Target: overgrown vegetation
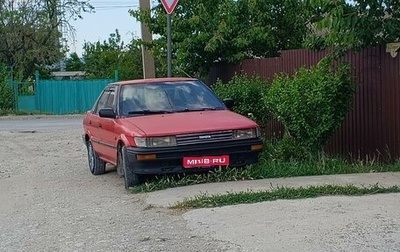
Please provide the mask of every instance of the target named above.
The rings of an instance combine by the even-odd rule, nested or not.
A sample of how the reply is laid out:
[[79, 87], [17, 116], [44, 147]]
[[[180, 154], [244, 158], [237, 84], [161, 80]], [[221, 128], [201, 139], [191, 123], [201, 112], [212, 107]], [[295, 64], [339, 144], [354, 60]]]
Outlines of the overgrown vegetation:
[[343, 63], [338, 66], [337, 69], [333, 69], [332, 64], [327, 60], [322, 60], [319, 64], [310, 68], [301, 68], [292, 76], [281, 74], [275, 77], [267, 96], [264, 97], [268, 107], [273, 113], [283, 124], [286, 131], [287, 137], [292, 139], [294, 144], [304, 148], [311, 153], [315, 153], [321, 150], [335, 129], [340, 126], [345, 116], [349, 110], [355, 91], [355, 87], [351, 80], [349, 66]]
[[297, 160], [293, 159], [289, 160], [278, 159], [272, 156], [269, 151], [276, 146], [271, 143], [262, 154], [260, 162], [258, 164], [240, 168], [219, 169], [208, 173], [196, 174], [183, 174], [173, 175], [151, 176], [142, 184], [133, 188], [133, 192], [149, 192], [168, 188], [191, 185], [206, 183], [231, 181], [250, 180], [285, 177], [307, 176], [320, 175], [345, 174], [358, 173], [381, 172], [400, 172], [400, 162], [392, 164], [380, 164], [372, 160], [368, 162], [359, 161], [349, 162], [340, 158], [318, 157], [311, 158], [304, 160]]
[[205, 194], [191, 198], [185, 200], [176, 204], [171, 208], [199, 208], [216, 207], [228, 205], [256, 203], [266, 201], [274, 201], [280, 199], [292, 199], [313, 198], [323, 196], [341, 195], [350, 196], [354, 196], [369, 195], [383, 193], [400, 193], [400, 187], [394, 186], [386, 188], [376, 185], [369, 187], [359, 187], [352, 185], [343, 186], [335, 185], [326, 185], [324, 186], [315, 186], [295, 188], [289, 188], [281, 187], [273, 188], [269, 191], [255, 192], [247, 191], [249, 192], [230, 193], [223, 195], [211, 195]]
[[17, 116], [34, 115], [51, 115], [50, 113], [37, 111], [33, 111], [15, 110], [6, 110], [0, 109], [0, 116], [12, 116], [16, 115]]
[[7, 77], [8, 73], [7, 73], [5, 65], [4, 65], [0, 63], [0, 112], [3, 111], [13, 109], [14, 101], [14, 97], [12, 88], [7, 82]]
[[213, 91], [222, 99], [226, 98], [230, 98], [234, 99], [235, 103], [233, 110], [238, 113], [245, 116], [250, 117], [256, 121], [262, 126], [270, 119], [268, 115], [269, 115], [270, 111], [263, 100], [263, 98], [266, 94], [270, 85], [270, 84], [260, 78], [261, 77], [255, 76], [249, 77], [245, 75], [238, 75], [231, 80], [225, 84], [219, 79], [216, 84], [212, 86]]

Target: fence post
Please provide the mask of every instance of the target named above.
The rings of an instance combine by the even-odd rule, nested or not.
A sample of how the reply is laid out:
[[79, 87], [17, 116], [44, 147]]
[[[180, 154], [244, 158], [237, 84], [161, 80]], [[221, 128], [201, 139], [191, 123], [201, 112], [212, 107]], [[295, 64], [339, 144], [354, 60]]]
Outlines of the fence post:
[[114, 81], [117, 82], [119, 78], [119, 75], [118, 70], [115, 70], [114, 75]]
[[19, 98], [18, 100], [19, 94], [18, 85], [19, 83], [13, 79], [13, 76], [11, 79], [11, 84], [13, 89], [14, 99], [14, 108], [15, 112], [18, 111], [18, 102]]
[[33, 89], [34, 87], [35, 103], [35, 107], [40, 113], [41, 109], [40, 106], [39, 91], [39, 87], [40, 75], [38, 70], [35, 70], [35, 81], [34, 85]]

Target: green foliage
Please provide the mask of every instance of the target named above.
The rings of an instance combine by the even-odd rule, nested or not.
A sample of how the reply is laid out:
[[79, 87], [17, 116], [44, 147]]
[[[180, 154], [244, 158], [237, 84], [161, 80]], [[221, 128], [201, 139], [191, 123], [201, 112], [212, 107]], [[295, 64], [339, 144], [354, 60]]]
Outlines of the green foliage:
[[352, 185], [340, 186], [342, 185], [324, 185], [322, 186], [314, 186], [294, 188], [292, 187], [282, 187], [272, 188], [267, 191], [262, 191], [254, 192], [250, 191], [234, 193], [228, 193], [223, 195], [219, 194], [215, 195], [203, 194], [187, 199], [172, 206], [172, 208], [200, 208], [219, 207], [228, 205], [247, 204], [268, 201], [273, 201], [281, 199], [295, 199], [312, 198], [324, 196], [340, 195], [349, 196], [354, 196], [369, 195], [387, 193], [400, 193], [400, 187], [398, 186], [384, 187], [377, 185], [367, 187], [363, 186], [363, 187]]
[[399, 41], [400, 37], [400, 2], [397, 0], [355, 0], [351, 1], [341, 0], [337, 1], [325, 0], [307, 0], [311, 10], [314, 10], [310, 14], [314, 32], [310, 33], [304, 44], [308, 47], [313, 48], [335, 47], [340, 53], [350, 49], [358, 49], [373, 45]]
[[63, 27], [70, 28], [71, 21], [81, 17], [81, 12], [89, 12], [94, 8], [86, 1], [77, 0], [61, 1], [49, 1], [35, 0], [27, 1], [1, 0], [0, 5], [0, 61], [4, 61], [8, 67], [12, 70], [14, 79], [24, 81], [33, 75], [35, 69], [48, 67], [57, 65], [62, 58], [66, 48], [62, 48], [62, 35], [59, 29], [62, 21]]
[[5, 65], [0, 64], [0, 109], [1, 111], [13, 109], [14, 101], [14, 96], [12, 88], [7, 82], [7, 78], [8, 76]]
[[213, 91], [218, 95], [221, 99], [230, 98], [234, 99], [235, 103], [233, 110], [238, 113], [251, 118], [255, 120], [260, 126], [264, 126], [267, 121], [268, 121], [270, 113], [268, 108], [263, 101], [263, 97], [267, 92], [269, 88], [270, 84], [257, 76], [249, 77], [245, 75], [239, 75], [233, 77], [229, 82], [225, 84], [220, 80], [216, 81], [218, 82], [212, 86]]
[[283, 75], [279, 75], [275, 78], [267, 96], [265, 98], [266, 102], [272, 111], [283, 124], [287, 132], [288, 136], [293, 138], [296, 143], [313, 152], [319, 151], [323, 146], [331, 135], [334, 130], [339, 127], [350, 107], [354, 95], [355, 87], [352, 83], [348, 65], [342, 63], [335, 71], [328, 61], [323, 60], [318, 65], [308, 69], [302, 68], [293, 76]]
[[66, 71], [84, 71], [84, 68], [85, 64], [78, 55], [77, 53], [73, 53], [66, 59], [65, 64]]
[[[174, 60], [173, 65], [193, 76], [201, 77], [209, 73], [210, 68], [215, 61], [234, 63], [246, 58], [274, 56], [281, 50], [297, 48], [301, 46], [307, 31], [307, 14], [304, 10], [303, 1], [285, 0], [281, 1], [269, 0], [260, 1], [244, 0], [205, 0], [201, 1], [193, 0], [180, 1], [172, 16], [172, 35]], [[149, 46], [158, 58], [158, 62], [165, 62], [166, 28], [166, 13], [158, 0], [159, 4], [153, 9], [150, 18], [150, 13], [139, 10], [130, 12], [133, 17], [148, 24], [152, 32], [160, 37]]]
[[266, 149], [263, 153], [262, 158], [273, 161], [303, 161], [307, 160], [312, 157], [305, 147], [300, 144], [296, 142], [293, 138], [288, 136], [289, 135], [284, 135], [282, 139], [275, 143], [270, 143], [268, 142], [264, 145]]
[[270, 155], [271, 147], [267, 146], [261, 156], [259, 163], [257, 164], [241, 168], [218, 169], [212, 172], [197, 174], [185, 174], [154, 176], [148, 177], [144, 183], [133, 188], [133, 192], [147, 192], [165, 189], [174, 187], [183, 186], [206, 183], [230, 181], [252, 180], [270, 178], [323, 175], [360, 173], [379, 172], [400, 172], [400, 163], [388, 164], [380, 164], [376, 162], [358, 162], [350, 163], [342, 159], [337, 158], [321, 157], [317, 158], [308, 153], [308, 158], [301, 160], [282, 160]]
[[[115, 33], [110, 34], [110, 37], [102, 42], [91, 43], [87, 42], [84, 46], [83, 60], [76, 59], [75, 55], [71, 55], [67, 65], [68, 69], [84, 70], [87, 74], [88, 78], [114, 78], [114, 71], [118, 70], [120, 80], [135, 79], [142, 78], [141, 48], [138, 43], [134, 40], [127, 46], [123, 42], [120, 35], [117, 29]], [[80, 62], [85, 62], [81, 66]]]

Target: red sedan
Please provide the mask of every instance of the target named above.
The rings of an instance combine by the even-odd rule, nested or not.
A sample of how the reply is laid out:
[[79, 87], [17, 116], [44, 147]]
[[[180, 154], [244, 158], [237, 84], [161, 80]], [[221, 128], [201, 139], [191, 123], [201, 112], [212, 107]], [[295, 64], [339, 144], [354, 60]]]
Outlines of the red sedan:
[[83, 139], [87, 147], [88, 154], [89, 168], [92, 174], [99, 175], [104, 173], [106, 162], [115, 165], [119, 174], [124, 177], [125, 187], [128, 188], [139, 184], [143, 175], [188, 172], [195, 172], [214, 169], [218, 167], [232, 167], [243, 166], [257, 162], [259, 153], [263, 147], [258, 125], [253, 121], [229, 110], [233, 105], [233, 100], [229, 99], [222, 101], [204, 84], [197, 79], [185, 78], [157, 78], [111, 83], [105, 88], [91, 110], [86, 113], [83, 122], [84, 131]]

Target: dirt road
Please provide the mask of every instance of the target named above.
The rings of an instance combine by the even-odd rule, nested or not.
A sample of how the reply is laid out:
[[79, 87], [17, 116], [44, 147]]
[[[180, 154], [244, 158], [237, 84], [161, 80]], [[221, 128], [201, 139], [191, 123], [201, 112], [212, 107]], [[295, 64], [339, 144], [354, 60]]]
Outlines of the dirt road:
[[87, 168], [86, 152], [80, 137], [81, 131], [79, 118], [46, 118], [37, 120], [30, 118], [11, 120], [0, 119], [0, 252], [27, 251], [151, 251], [352, 251], [400, 251], [400, 194], [393, 194], [357, 197], [326, 197], [314, 199], [290, 200], [208, 209], [200, 209], [183, 213], [160, 207], [153, 207], [147, 203], [150, 198], [145, 195], [127, 193], [121, 180], [111, 166], [108, 173], [97, 177], [90, 174]]
[[151, 208], [143, 200], [143, 195], [130, 194], [124, 188], [122, 181], [114, 171], [99, 177], [92, 176], [88, 170], [85, 149], [80, 137], [81, 129], [74, 122], [66, 123], [66, 127], [58, 126], [56, 132], [54, 125], [36, 127], [36, 133], [11, 133], [9, 128], [27, 130], [26, 124], [33, 123], [26, 120], [16, 120], [17, 125], [2, 120], [0, 134], [0, 251], [8, 252], [17, 251], [182, 251], [236, 251], [236, 246], [210, 238], [201, 237], [190, 232], [186, 226], [186, 221], [178, 214], [162, 208]]

